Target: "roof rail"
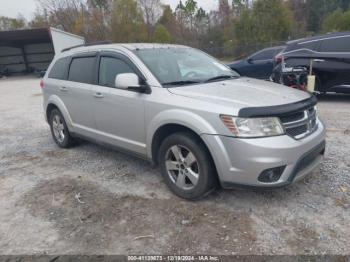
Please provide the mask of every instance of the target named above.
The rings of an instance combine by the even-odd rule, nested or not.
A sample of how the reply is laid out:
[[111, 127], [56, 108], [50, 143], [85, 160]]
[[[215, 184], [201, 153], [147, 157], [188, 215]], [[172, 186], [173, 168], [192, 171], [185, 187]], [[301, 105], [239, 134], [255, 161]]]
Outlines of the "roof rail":
[[100, 41], [96, 42], [86, 43], [81, 45], [77, 45], [67, 48], [64, 49], [60, 52], [65, 52], [75, 48], [82, 47], [93, 46], [98, 45], [102, 45], [111, 44], [114, 42], [110, 41]]

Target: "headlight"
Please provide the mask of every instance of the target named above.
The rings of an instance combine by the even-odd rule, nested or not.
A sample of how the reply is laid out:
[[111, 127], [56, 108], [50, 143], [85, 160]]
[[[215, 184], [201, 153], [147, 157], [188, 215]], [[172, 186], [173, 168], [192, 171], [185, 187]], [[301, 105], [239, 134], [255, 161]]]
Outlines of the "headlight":
[[275, 117], [257, 118], [243, 118], [224, 115], [219, 116], [223, 122], [228, 129], [232, 132], [234, 136], [239, 137], [245, 138], [260, 137], [274, 136], [283, 135], [285, 132], [280, 122], [279, 118]]

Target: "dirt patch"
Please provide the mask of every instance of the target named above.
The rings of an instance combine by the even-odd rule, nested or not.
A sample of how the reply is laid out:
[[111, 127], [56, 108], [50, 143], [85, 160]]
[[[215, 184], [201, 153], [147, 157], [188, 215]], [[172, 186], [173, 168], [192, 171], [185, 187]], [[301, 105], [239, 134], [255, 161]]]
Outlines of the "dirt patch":
[[137, 245], [141, 244], [151, 249], [157, 247], [167, 253], [196, 253], [205, 252], [210, 246], [211, 252], [233, 252], [248, 253], [253, 249], [257, 250], [255, 244], [256, 238], [251, 226], [252, 222], [248, 214], [237, 212], [231, 212], [208, 203], [202, 202], [191, 203], [178, 199], [164, 200], [143, 198], [134, 196], [118, 196], [100, 188], [85, 179], [73, 179], [64, 177], [48, 181], [43, 181], [25, 194], [18, 204], [27, 208], [33, 216], [54, 223], [59, 233], [61, 240], [68, 242], [82, 252], [90, 253], [94, 250], [110, 249], [114, 239], [119, 239], [119, 245], [126, 245], [129, 252], [137, 252]]
[[310, 226], [303, 224], [295, 226], [296, 225], [294, 225], [289, 228], [292, 230], [287, 230], [286, 235], [285, 235], [290, 248], [296, 253], [294, 254], [304, 254], [311, 253], [311, 250], [308, 249], [308, 247], [312, 247], [313, 249], [317, 249], [319, 241], [319, 236], [317, 232]]

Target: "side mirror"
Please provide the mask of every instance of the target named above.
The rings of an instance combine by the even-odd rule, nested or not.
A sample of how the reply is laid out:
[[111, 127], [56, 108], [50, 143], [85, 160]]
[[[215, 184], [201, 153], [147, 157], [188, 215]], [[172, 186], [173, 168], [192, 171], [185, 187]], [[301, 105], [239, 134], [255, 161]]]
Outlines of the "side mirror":
[[248, 58], [247, 61], [248, 63], [252, 64], [254, 60], [252, 58]]
[[131, 88], [134, 89], [140, 88], [139, 78], [136, 74], [132, 73], [125, 73], [121, 74], [118, 74], [115, 79], [115, 86], [116, 88], [125, 89]]

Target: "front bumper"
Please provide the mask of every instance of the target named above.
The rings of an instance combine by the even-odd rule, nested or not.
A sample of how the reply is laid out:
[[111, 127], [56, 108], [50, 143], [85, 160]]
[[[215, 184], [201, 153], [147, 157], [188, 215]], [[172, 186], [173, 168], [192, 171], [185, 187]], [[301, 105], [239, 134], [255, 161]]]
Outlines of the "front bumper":
[[[296, 140], [286, 135], [273, 137], [249, 139], [242, 139], [217, 135], [201, 135], [207, 145], [213, 157], [222, 187], [229, 188], [237, 186], [241, 186], [264, 187], [268, 188], [273, 187], [281, 187], [300, 180], [313, 171], [318, 165], [322, 161], [325, 149], [325, 128], [322, 122], [319, 121], [317, 130], [309, 136], [301, 140]], [[266, 183], [258, 180], [259, 176], [263, 171], [282, 166], [286, 166], [280, 177], [276, 182]]]

